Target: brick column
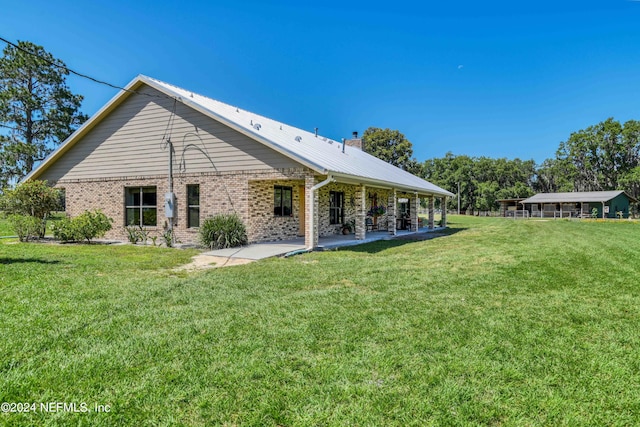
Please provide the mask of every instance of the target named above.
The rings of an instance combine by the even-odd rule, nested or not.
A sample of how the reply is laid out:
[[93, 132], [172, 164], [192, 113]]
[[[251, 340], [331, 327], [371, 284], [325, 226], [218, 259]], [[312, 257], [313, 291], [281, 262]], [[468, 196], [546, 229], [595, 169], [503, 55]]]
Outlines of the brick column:
[[433, 196], [429, 196], [428, 199], [428, 226], [429, 230], [434, 228], [434, 223], [435, 203], [435, 197]]
[[412, 232], [418, 231], [418, 211], [420, 207], [419, 198], [417, 192], [414, 196], [410, 198], [410, 200], [411, 230]]
[[355, 229], [355, 236], [356, 240], [361, 240], [365, 239], [366, 235], [366, 222], [365, 224], [366, 216], [366, 186], [362, 185], [356, 190], [355, 199], [356, 204], [355, 209], [356, 209], [355, 222], [356, 220]]
[[442, 211], [441, 218], [441, 225], [442, 227], [446, 227], [447, 221], [447, 210], [446, 212], [447, 204], [447, 197], [443, 197], [441, 200], [441, 213]]
[[[318, 198], [317, 193], [312, 193], [312, 188], [316, 183], [315, 178], [311, 173], [305, 177], [305, 196], [306, 200], [305, 207], [305, 247], [310, 248], [316, 248], [318, 245]], [[312, 209], [313, 211], [313, 217], [312, 214]]]
[[395, 189], [390, 193], [389, 192], [387, 210], [388, 228], [388, 232], [392, 235], [396, 235], [397, 215], [397, 193]]

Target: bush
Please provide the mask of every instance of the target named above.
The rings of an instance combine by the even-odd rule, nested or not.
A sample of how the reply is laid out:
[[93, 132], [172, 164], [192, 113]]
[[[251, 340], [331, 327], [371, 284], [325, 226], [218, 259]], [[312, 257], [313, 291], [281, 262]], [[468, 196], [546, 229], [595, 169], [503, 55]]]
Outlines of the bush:
[[68, 218], [63, 218], [55, 223], [52, 227], [54, 238], [63, 242], [69, 242], [78, 240], [79, 233], [76, 230], [75, 224], [72, 219]]
[[240, 246], [246, 244], [248, 240], [245, 226], [240, 218], [237, 214], [231, 214], [227, 215], [221, 214], [205, 219], [200, 226], [200, 240], [202, 244], [213, 249], [220, 249]]
[[42, 221], [39, 219], [29, 215], [13, 214], [7, 218], [13, 230], [21, 242], [25, 242], [32, 238], [39, 237], [42, 226]]
[[14, 189], [6, 190], [0, 201], [0, 206], [10, 214], [28, 215], [36, 218], [40, 220], [40, 226], [37, 236], [44, 237], [47, 216], [53, 211], [59, 209], [60, 205], [60, 196], [58, 190], [48, 186], [47, 181], [40, 181], [36, 180], [25, 182], [19, 185]]
[[74, 218], [66, 218], [53, 225], [53, 233], [55, 238], [64, 242], [68, 242], [86, 240], [89, 244], [93, 238], [102, 237], [112, 228], [111, 223], [114, 221], [99, 210], [93, 212], [87, 211]]

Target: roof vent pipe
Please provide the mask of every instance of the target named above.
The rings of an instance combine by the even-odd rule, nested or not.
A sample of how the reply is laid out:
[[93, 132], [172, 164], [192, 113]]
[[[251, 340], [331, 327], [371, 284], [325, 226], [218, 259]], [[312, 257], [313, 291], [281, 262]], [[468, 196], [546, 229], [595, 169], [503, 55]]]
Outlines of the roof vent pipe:
[[353, 135], [353, 139], [358, 139], [358, 131], [353, 131], [352, 134]]
[[317, 139], [318, 135], [318, 128], [316, 128], [318, 127], [314, 128], [315, 132], [315, 136]]
[[345, 150], [345, 138], [342, 138], [342, 151], [344, 154]]

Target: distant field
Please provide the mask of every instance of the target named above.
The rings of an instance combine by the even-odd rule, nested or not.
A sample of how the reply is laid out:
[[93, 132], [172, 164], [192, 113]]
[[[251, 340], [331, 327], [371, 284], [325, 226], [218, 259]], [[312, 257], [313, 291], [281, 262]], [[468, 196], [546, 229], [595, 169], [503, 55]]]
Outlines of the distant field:
[[[90, 413], [0, 413], [0, 425], [129, 425], [374, 426], [439, 425], [552, 426], [639, 425], [640, 417], [640, 224], [626, 221], [610, 222], [528, 221], [450, 216], [451, 234], [420, 242], [389, 241], [190, 274], [170, 269], [186, 262], [197, 252], [127, 246], [17, 244], [0, 240], [0, 402], [87, 402]], [[109, 405], [109, 413], [93, 413], [94, 404]]]

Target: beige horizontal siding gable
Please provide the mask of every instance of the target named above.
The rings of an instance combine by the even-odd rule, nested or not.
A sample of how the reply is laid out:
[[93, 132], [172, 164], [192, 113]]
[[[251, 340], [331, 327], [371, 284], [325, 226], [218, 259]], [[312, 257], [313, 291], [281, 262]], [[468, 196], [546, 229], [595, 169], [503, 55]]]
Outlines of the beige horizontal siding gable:
[[153, 88], [143, 85], [100, 120], [95, 123], [85, 134], [36, 177], [54, 182], [71, 180], [135, 176], [140, 177], [166, 174], [168, 167], [168, 153], [164, 139], [165, 135], [169, 136], [175, 148], [174, 171], [178, 172], [181, 163], [187, 173], [259, 170], [300, 167], [300, 164], [268, 147], [180, 102], [176, 102]]

